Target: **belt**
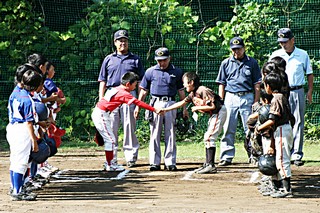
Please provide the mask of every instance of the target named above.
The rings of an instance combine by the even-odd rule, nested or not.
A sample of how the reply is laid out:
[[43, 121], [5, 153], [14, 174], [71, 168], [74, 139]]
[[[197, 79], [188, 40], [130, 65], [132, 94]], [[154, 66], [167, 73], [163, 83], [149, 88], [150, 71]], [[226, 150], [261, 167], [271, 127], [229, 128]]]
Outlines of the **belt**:
[[252, 93], [251, 91], [248, 91], [244, 92], [229, 92], [231, 93], [238, 96], [243, 96], [247, 94]]
[[175, 97], [167, 96], [152, 96], [152, 98], [157, 100], [158, 101], [168, 102], [169, 101], [174, 101], [175, 99]]
[[290, 91], [297, 90], [303, 88], [303, 86], [301, 84], [300, 86], [296, 86], [290, 87]]

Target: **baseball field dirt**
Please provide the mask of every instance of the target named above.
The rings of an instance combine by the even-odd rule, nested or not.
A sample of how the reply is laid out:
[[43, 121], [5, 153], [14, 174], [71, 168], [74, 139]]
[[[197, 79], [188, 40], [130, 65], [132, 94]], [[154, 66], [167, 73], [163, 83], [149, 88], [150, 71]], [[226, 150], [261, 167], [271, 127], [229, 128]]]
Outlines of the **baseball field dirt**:
[[[267, 212], [273, 213], [285, 211], [290, 213], [311, 212], [320, 212], [320, 167], [310, 167], [306, 166], [298, 167], [292, 165], [293, 176], [292, 183], [294, 197], [280, 199], [262, 196], [258, 191], [256, 182], [259, 178], [253, 178], [258, 171], [256, 167], [245, 163], [238, 163], [225, 167], [218, 167], [218, 174], [196, 174], [192, 171], [200, 166], [202, 162], [179, 159], [177, 166], [179, 170], [174, 172], [162, 171], [150, 172], [147, 159], [140, 159], [136, 167], [128, 169], [122, 173], [116, 172], [106, 172], [102, 170], [103, 155], [100, 149], [76, 149], [60, 151], [56, 156], [49, 159], [50, 164], [60, 169], [50, 177], [50, 182], [44, 186], [42, 190], [36, 191], [38, 196], [36, 201], [12, 201], [8, 193], [10, 185], [8, 170], [9, 166], [9, 152], [0, 152], [0, 212], [18, 212], [68, 213], [127, 212], [151, 213], [160, 212], [180, 213], [239, 212], [250, 212], [254, 213]], [[120, 163], [124, 163], [123, 159], [119, 159]]]

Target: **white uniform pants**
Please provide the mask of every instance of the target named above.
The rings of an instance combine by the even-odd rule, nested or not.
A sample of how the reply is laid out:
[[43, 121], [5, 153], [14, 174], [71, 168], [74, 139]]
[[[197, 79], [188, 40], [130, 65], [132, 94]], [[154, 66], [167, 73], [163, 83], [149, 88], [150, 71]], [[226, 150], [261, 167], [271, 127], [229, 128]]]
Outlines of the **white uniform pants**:
[[112, 130], [111, 125], [112, 120], [110, 114], [110, 113], [100, 109], [97, 107], [95, 107], [93, 111], [91, 116], [94, 124], [97, 130], [98, 130], [104, 141], [104, 149], [107, 151], [113, 151], [114, 149], [115, 137]]
[[14, 124], [8, 124], [6, 128], [7, 133], [6, 136], [8, 142], [10, 146], [10, 170], [16, 173], [23, 174], [25, 174], [28, 167], [28, 162], [30, 154], [32, 147], [32, 142], [26, 123], [16, 123]]
[[208, 127], [206, 132], [204, 135], [204, 139], [205, 147], [207, 148], [216, 147], [216, 141], [223, 128], [223, 124], [225, 123], [227, 113], [226, 110], [225, 106], [222, 106], [222, 107], [218, 113], [211, 116], [208, 121]]
[[276, 166], [279, 172], [276, 179], [280, 180], [286, 178], [291, 177], [291, 170], [290, 166], [291, 162], [290, 161], [291, 151], [293, 144], [293, 133], [292, 128], [290, 124], [285, 124], [278, 127], [277, 128], [274, 133], [275, 142], [276, 160]]

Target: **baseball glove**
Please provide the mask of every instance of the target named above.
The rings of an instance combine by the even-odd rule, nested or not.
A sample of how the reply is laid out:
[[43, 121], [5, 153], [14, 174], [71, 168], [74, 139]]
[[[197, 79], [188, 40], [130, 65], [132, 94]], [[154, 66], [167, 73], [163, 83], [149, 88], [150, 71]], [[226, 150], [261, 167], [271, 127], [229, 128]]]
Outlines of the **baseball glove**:
[[96, 132], [94, 138], [95, 143], [99, 146], [103, 146], [104, 144], [104, 142], [103, 138], [97, 129], [96, 128]]

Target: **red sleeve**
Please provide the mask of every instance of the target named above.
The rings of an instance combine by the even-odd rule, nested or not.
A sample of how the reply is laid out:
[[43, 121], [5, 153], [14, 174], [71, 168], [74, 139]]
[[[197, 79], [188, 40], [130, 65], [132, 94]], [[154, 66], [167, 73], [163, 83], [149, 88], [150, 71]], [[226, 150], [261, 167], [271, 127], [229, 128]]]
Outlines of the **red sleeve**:
[[148, 111], [153, 111], [154, 113], [155, 109], [155, 108], [147, 104], [146, 103], [139, 100], [135, 98], [133, 101], [134, 104], [145, 109], [150, 110]]

